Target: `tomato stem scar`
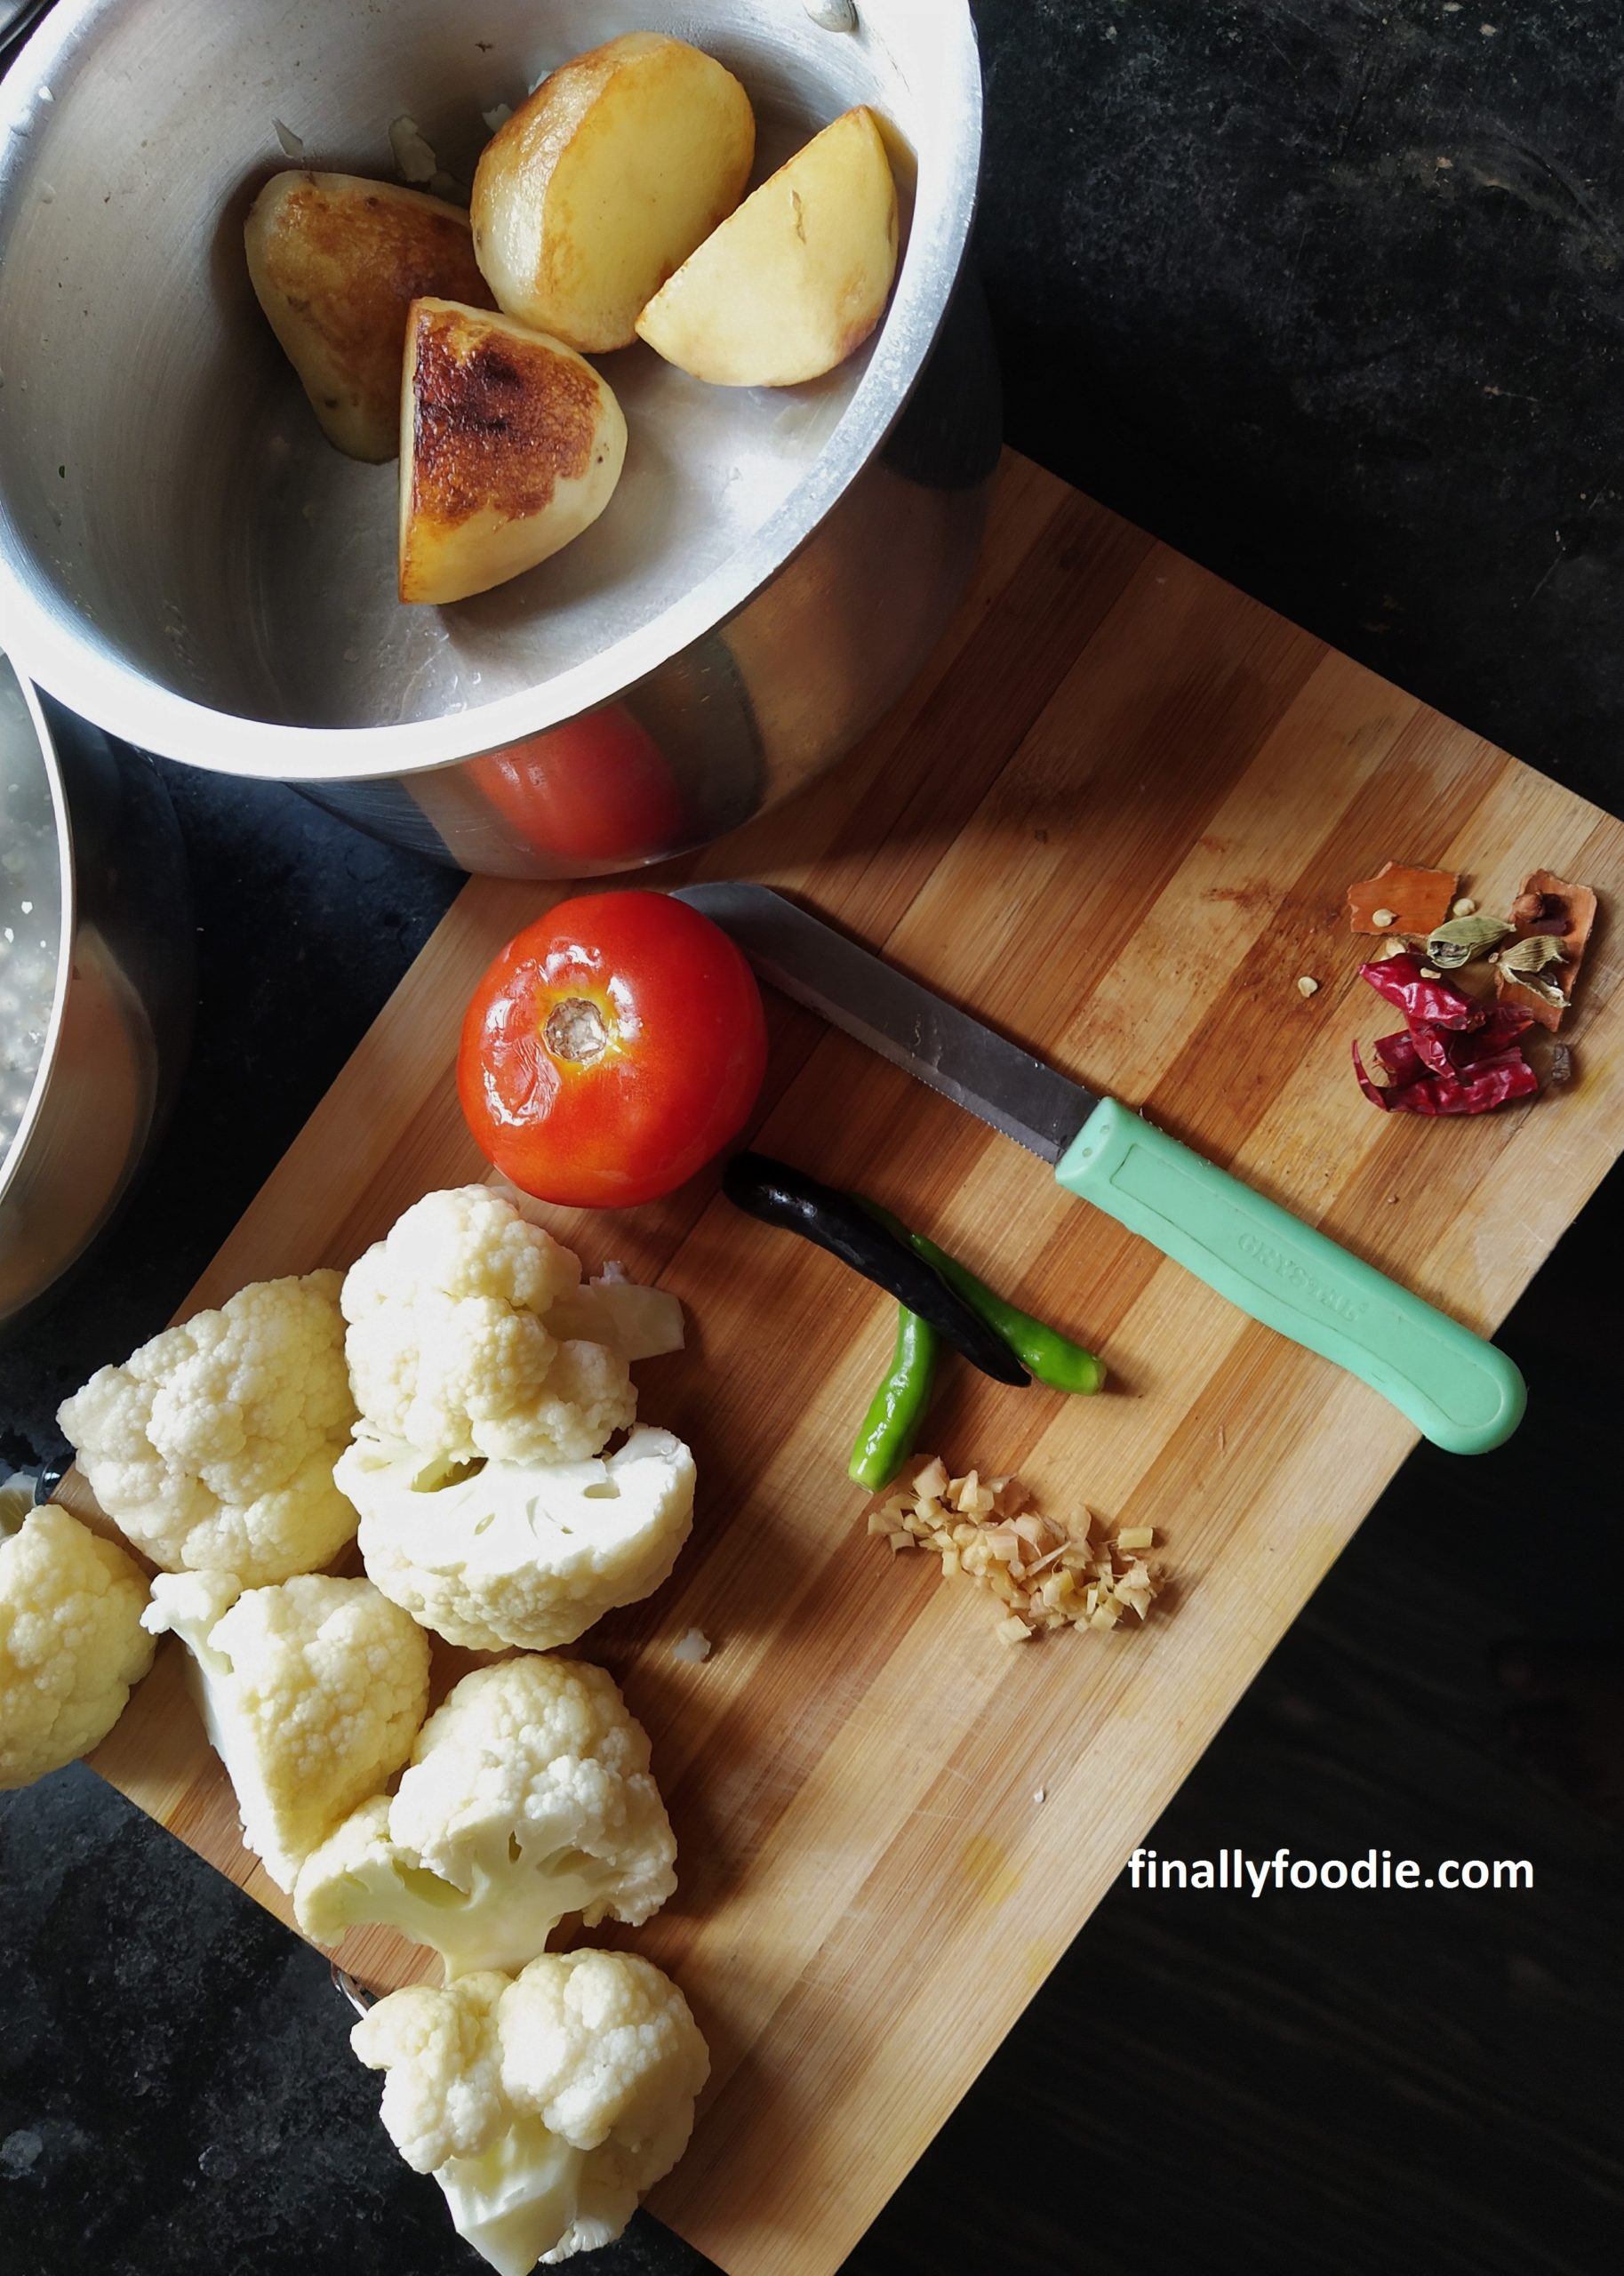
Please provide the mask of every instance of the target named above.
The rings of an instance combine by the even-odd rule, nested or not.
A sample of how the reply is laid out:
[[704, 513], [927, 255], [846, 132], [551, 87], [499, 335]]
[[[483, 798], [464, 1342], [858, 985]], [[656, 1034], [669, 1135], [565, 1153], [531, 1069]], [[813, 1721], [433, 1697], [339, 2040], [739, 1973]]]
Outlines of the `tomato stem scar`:
[[557, 1058], [588, 1065], [602, 1057], [610, 1046], [609, 1030], [598, 1007], [586, 998], [569, 998], [555, 1006], [542, 1030], [544, 1043]]

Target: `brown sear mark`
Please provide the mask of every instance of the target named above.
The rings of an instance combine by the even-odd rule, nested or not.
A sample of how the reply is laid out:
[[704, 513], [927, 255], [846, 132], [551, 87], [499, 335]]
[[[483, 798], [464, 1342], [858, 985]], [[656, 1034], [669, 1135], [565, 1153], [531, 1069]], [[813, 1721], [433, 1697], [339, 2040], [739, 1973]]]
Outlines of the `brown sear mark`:
[[373, 192], [336, 193], [311, 181], [290, 191], [278, 213], [268, 255], [268, 280], [325, 340], [360, 397], [388, 416], [398, 401], [407, 316], [412, 300], [428, 296], [458, 300], [480, 308], [494, 308], [493, 299], [475, 260], [470, 232], [453, 208], [443, 213]]
[[450, 525], [487, 509], [517, 519], [544, 510], [559, 483], [583, 477], [594, 456], [600, 398], [591, 370], [544, 343], [477, 326], [442, 309], [418, 314], [413, 365], [414, 421], [412, 502], [417, 514]]

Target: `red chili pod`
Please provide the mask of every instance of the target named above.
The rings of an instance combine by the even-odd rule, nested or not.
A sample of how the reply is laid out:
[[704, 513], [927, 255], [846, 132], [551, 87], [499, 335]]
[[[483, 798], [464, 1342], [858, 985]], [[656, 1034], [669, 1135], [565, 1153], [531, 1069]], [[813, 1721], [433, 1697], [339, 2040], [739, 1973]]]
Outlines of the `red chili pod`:
[[1513, 1006], [1498, 1006], [1487, 1012], [1482, 1027], [1468, 1031], [1444, 1028], [1433, 1022], [1415, 1022], [1408, 1031], [1420, 1058], [1435, 1074], [1445, 1075], [1464, 1070], [1508, 1049], [1533, 1023], [1530, 1015]]
[[1442, 979], [1423, 977], [1423, 958], [1416, 952], [1406, 952], [1378, 962], [1366, 962], [1360, 966], [1361, 977], [1386, 999], [1401, 1011], [1412, 1028], [1420, 1022], [1444, 1028], [1468, 1030], [1482, 1027], [1489, 1017], [1488, 1010]]
[[1418, 1021], [1413, 1022], [1408, 1031], [1417, 1056], [1425, 1070], [1436, 1076], [1446, 1076], [1455, 1071], [1459, 1063], [1452, 1053], [1452, 1045], [1463, 1045], [1472, 1038], [1460, 1030], [1451, 1030], [1430, 1022]]
[[1532, 1066], [1516, 1047], [1472, 1064], [1468, 1071], [1421, 1076], [1409, 1082], [1396, 1082], [1384, 1089], [1367, 1076], [1356, 1042], [1352, 1049], [1356, 1075], [1365, 1095], [1384, 1111], [1412, 1113], [1428, 1117], [1480, 1114], [1536, 1092], [1539, 1080]]
[[1372, 1048], [1378, 1062], [1392, 1078], [1393, 1085], [1399, 1086], [1424, 1078], [1428, 1071], [1428, 1064], [1419, 1050], [1416, 1038], [1406, 1030], [1376, 1040]]
[[1436, 1078], [1417, 1087], [1398, 1103], [1400, 1110], [1440, 1115], [1477, 1115], [1536, 1093], [1539, 1086], [1535, 1070], [1521, 1053], [1514, 1049], [1479, 1062], [1468, 1073]]

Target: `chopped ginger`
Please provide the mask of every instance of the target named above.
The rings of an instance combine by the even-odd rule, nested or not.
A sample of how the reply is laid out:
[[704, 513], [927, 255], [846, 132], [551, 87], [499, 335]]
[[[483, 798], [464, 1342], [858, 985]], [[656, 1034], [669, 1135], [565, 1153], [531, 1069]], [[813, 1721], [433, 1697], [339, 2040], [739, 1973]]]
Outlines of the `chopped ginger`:
[[1138, 1526], [1111, 1536], [1086, 1509], [1063, 1520], [1038, 1512], [1018, 1478], [984, 1476], [975, 1471], [954, 1479], [940, 1459], [932, 1459], [914, 1477], [871, 1503], [867, 1520], [868, 1534], [885, 1539], [893, 1554], [924, 1547], [940, 1558], [944, 1575], [964, 1573], [988, 1590], [1005, 1609], [996, 1631], [1007, 1643], [1068, 1626], [1108, 1630], [1130, 1610], [1142, 1622], [1161, 1585], [1160, 1573], [1142, 1554], [1155, 1544], [1154, 1528]]

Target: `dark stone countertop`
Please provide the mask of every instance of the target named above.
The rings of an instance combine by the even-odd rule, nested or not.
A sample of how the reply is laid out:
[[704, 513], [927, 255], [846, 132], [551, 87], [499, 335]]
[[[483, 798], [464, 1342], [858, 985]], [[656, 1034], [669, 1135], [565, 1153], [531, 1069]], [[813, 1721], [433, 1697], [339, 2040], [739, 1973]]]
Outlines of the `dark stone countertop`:
[[[987, 52], [990, 132], [980, 248], [1004, 354], [1011, 441], [1337, 645], [1614, 811], [1624, 802], [1624, 497], [1614, 471], [1624, 409], [1624, 19], [1599, 5], [1240, 4], [1238, 0], [976, 0]], [[1620, 1836], [1508, 1746], [1484, 1655], [1506, 1635], [1601, 1623], [1617, 1635], [1615, 1334], [1592, 1262], [1618, 1238], [1617, 1175], [1514, 1315], [1505, 1339], [1530, 1373], [1537, 1422], [1500, 1455], [1463, 1465], [1423, 1450], [1409, 1463], [1151, 1838], [1166, 1855], [1269, 1852], [1532, 1857], [1537, 1888], [1523, 1897], [1205, 1902], [1115, 1890], [851, 2264], [861, 2272], [949, 2269], [997, 2252], [1021, 2271], [1228, 2266], [1591, 2276], [1624, 2194], [1615, 2077], [1624, 1983]], [[0, 1803], [0, 2265], [8, 2276], [287, 2276], [332, 2262], [358, 2275], [472, 2269], [432, 2190], [395, 2158], [321, 1960], [83, 1769]], [[447, 903], [454, 878], [358, 837], [289, 791], [169, 771], [196, 878], [202, 983], [197, 1046], [174, 1127], [135, 1206], [92, 1270], [23, 1335], [0, 1341], [0, 1454], [48, 1457], [58, 1398], [164, 1319], [314, 1104]], [[643, 2218], [603, 2264], [673, 2276], [695, 2256]]]

